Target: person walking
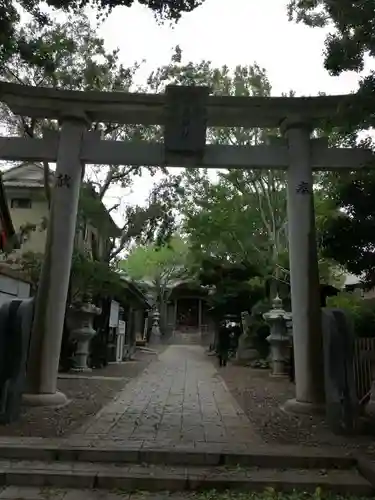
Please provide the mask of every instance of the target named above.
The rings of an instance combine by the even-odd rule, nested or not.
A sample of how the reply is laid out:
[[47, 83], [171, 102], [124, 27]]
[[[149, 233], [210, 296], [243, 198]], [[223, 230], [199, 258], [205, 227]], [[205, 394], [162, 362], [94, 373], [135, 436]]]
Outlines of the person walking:
[[225, 320], [220, 323], [218, 334], [218, 342], [217, 351], [219, 362], [220, 367], [226, 366], [228, 358], [231, 340], [230, 335], [230, 329], [227, 321]]

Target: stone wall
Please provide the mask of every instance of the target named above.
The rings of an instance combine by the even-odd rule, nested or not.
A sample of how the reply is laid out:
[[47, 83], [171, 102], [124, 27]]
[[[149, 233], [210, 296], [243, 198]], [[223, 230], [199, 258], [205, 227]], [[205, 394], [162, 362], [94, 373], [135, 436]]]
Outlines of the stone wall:
[[29, 282], [24, 278], [22, 274], [6, 266], [0, 266], [0, 305], [9, 300], [13, 298], [26, 298], [30, 297], [31, 288]]

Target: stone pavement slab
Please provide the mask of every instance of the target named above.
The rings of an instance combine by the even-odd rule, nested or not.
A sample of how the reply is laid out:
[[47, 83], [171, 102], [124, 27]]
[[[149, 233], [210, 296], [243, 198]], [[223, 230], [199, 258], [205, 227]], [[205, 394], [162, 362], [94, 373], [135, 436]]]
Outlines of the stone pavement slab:
[[240, 447], [250, 443], [261, 443], [261, 439], [255, 433], [249, 420], [230, 393], [215, 367], [205, 353], [203, 347], [196, 345], [172, 345], [167, 348], [139, 377], [129, 382], [113, 401], [106, 406], [68, 439], [72, 443], [76, 440], [87, 439], [93, 445], [98, 442], [120, 441], [129, 443], [134, 442], [136, 447], [188, 445], [186, 447], [199, 447], [203, 445], [217, 445], [228, 447]]

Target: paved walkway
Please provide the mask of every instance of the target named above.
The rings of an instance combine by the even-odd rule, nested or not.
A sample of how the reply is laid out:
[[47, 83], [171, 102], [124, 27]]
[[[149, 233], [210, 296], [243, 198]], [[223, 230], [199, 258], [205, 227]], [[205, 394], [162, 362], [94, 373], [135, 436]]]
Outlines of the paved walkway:
[[101, 442], [116, 441], [129, 445], [133, 443], [135, 447], [142, 446], [175, 447], [181, 445], [195, 448], [209, 445], [210, 450], [214, 444], [227, 448], [236, 448], [247, 447], [252, 443], [259, 442], [247, 417], [229, 392], [211, 360], [207, 356], [201, 346], [191, 345], [171, 345], [137, 378], [130, 381], [117, 397], [69, 439], [83, 439], [92, 441], [92, 445], [97, 445]]

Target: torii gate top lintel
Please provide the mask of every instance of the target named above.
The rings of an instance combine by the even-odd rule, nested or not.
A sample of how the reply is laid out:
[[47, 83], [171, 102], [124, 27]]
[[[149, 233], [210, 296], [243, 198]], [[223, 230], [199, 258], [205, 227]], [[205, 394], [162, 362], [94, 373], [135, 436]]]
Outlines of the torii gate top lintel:
[[[64, 121], [72, 119], [91, 121], [136, 124], [160, 124], [164, 126], [164, 144], [141, 141], [124, 141], [102, 140], [98, 132], [87, 132], [83, 135], [79, 159], [84, 163], [182, 166], [200, 166], [210, 168], [270, 168], [287, 169], [289, 155], [286, 141], [278, 138], [268, 145], [250, 146], [206, 145], [206, 126], [236, 126], [278, 128], [285, 133], [289, 125], [300, 127], [313, 126], [329, 116], [330, 121], [339, 114], [342, 107], [355, 104], [356, 96], [278, 97], [253, 97], [209, 96], [209, 88], [199, 86], [167, 86], [165, 94], [144, 94], [119, 92], [73, 91], [31, 87], [14, 84], [0, 83], [0, 101], [7, 103], [13, 113], [34, 118], [50, 118]], [[42, 139], [28, 139], [13, 137], [0, 137], [1, 158], [6, 160], [57, 161], [59, 133], [46, 130]], [[348, 169], [361, 168], [373, 162], [374, 156], [371, 150], [359, 149], [329, 148], [326, 139], [311, 140], [311, 169], [318, 170], [344, 168]]]
[[[121, 124], [137, 124], [152, 125], [164, 123], [165, 111], [167, 100], [168, 90], [176, 87], [168, 85], [166, 94], [151, 94], [122, 92], [80, 91], [62, 90], [39, 87], [32, 87], [15, 84], [0, 82], [0, 100], [8, 105], [14, 114], [38, 118], [53, 118], [57, 119], [69, 109], [74, 109], [87, 115], [92, 121], [113, 122]], [[339, 113], [342, 108], [355, 105], [358, 99], [355, 94], [332, 96], [298, 97], [280, 97], [208, 96], [210, 90], [206, 87], [182, 87], [185, 89], [200, 89], [207, 94], [207, 126], [218, 126], [231, 127], [235, 126], [272, 128], [279, 126], [282, 121], [290, 116], [301, 116], [307, 121], [317, 122], [328, 117], [332, 121]]]

